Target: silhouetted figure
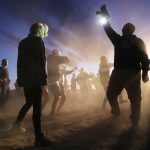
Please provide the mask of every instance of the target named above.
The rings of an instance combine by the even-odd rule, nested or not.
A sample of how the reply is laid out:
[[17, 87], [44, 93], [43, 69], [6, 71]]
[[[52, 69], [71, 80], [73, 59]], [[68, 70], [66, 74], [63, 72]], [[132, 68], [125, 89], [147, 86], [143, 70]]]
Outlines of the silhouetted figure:
[[61, 78], [60, 69], [60, 65], [63, 64], [68, 63], [69, 61], [69, 59], [65, 56], [61, 56], [61, 55], [60, 51], [55, 49], [55, 51], [54, 49], [50, 55], [48, 55], [47, 60], [47, 65], [48, 77], [48, 81], [49, 87], [54, 97], [54, 99], [52, 103], [52, 109], [51, 107], [50, 117], [54, 117], [58, 102], [61, 95], [61, 91], [60, 87], [59, 82]]
[[66, 67], [64, 67], [60, 69], [60, 79], [59, 83], [61, 94], [60, 102], [58, 106], [56, 111], [59, 112], [62, 108], [65, 102], [66, 102], [67, 96], [67, 87], [68, 89], [67, 85], [68, 87], [67, 82], [67, 77], [66, 79], [67, 75], [68, 75], [72, 73], [76, 68], [76, 67], [71, 70], [66, 70]]
[[18, 49], [17, 71], [17, 80], [18, 86], [23, 87], [25, 96], [26, 102], [21, 109], [19, 113], [16, 121], [14, 125], [14, 129], [16, 127], [20, 127], [21, 123], [29, 109], [33, 106], [33, 117], [32, 115], [35, 138], [34, 145], [37, 146], [43, 146], [50, 145], [51, 143], [44, 135], [41, 130], [41, 117], [42, 89], [47, 83], [46, 77], [47, 78], [46, 70], [45, 65], [46, 67], [45, 48], [44, 43], [42, 39], [43, 38], [47, 36], [48, 31], [48, 27], [45, 25], [41, 23], [36, 23], [31, 26], [30, 30], [30, 34], [26, 38], [21, 41], [20, 41]]
[[76, 97], [77, 91], [77, 84], [76, 77], [75, 73], [72, 74], [71, 83], [71, 90], [74, 96], [75, 97]]
[[80, 72], [77, 77], [76, 80], [80, 88], [80, 92], [82, 96], [82, 98], [83, 98], [87, 99], [88, 97], [89, 90], [88, 89], [88, 81], [89, 83], [88, 79], [89, 81], [89, 76], [87, 72], [84, 71], [84, 68], [81, 68]]
[[8, 61], [7, 59], [3, 59], [1, 63], [0, 72], [0, 110], [1, 112], [3, 108], [5, 103], [6, 103], [8, 97], [10, 93], [10, 88], [9, 86], [10, 82], [8, 68]]
[[[107, 60], [106, 56], [102, 56], [100, 59], [99, 71], [101, 84], [103, 87], [106, 93], [108, 85], [110, 77], [110, 70], [112, 66], [113, 68], [113, 63], [108, 63], [108, 58]], [[102, 107], [103, 110], [106, 106], [107, 100], [108, 100], [106, 95], [103, 100]], [[127, 100], [124, 100], [122, 95], [120, 92], [119, 98], [119, 102], [122, 103], [127, 102]]]
[[[114, 31], [111, 26], [109, 22], [108, 21], [106, 25], [104, 25], [104, 29], [107, 35], [113, 44], [114, 46], [114, 69], [112, 72], [109, 83], [107, 91], [107, 95], [111, 108], [111, 113], [114, 115], [120, 115], [120, 110], [119, 105], [117, 99], [118, 96], [125, 87], [126, 90], [131, 103], [131, 113], [130, 118], [133, 126], [137, 126], [140, 118], [141, 100], [141, 69], [142, 71], [142, 78], [143, 82], [147, 82], [149, 79], [148, 80], [149, 61], [144, 42], [139, 38], [134, 35], [133, 34], [135, 30], [135, 26], [133, 24], [129, 23], [125, 24], [122, 29], [122, 31], [123, 35], [121, 36]], [[104, 14], [107, 12], [104, 4], [101, 8], [102, 13]]]

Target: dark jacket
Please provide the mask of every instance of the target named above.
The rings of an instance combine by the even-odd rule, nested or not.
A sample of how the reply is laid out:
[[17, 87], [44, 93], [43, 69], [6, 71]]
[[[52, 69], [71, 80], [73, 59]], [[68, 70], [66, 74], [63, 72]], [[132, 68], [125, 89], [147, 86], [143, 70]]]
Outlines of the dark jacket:
[[28, 37], [22, 40], [19, 44], [18, 51], [17, 70], [17, 79], [18, 85], [23, 87], [27, 86], [31, 87], [32, 86], [42, 86], [46, 85], [46, 77], [47, 79], [45, 64], [46, 66], [45, 49], [44, 43], [42, 39], [42, 38], [35, 36], [29, 35]]
[[114, 69], [132, 69], [139, 70], [141, 69], [146, 72], [149, 70], [149, 65], [148, 54], [147, 56], [145, 45], [143, 41], [139, 38], [138, 38], [134, 35], [133, 35], [129, 38], [127, 38], [123, 36], [121, 36], [114, 31], [111, 27], [109, 23], [103, 27], [107, 35], [113, 44], [114, 46]]

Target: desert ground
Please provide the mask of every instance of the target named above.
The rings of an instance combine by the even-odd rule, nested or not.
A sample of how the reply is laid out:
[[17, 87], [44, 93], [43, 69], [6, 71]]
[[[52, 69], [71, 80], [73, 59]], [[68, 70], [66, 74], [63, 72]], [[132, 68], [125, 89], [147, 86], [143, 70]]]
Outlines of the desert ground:
[[[150, 108], [150, 103], [149, 99], [150, 95], [149, 90], [150, 89], [149, 84], [142, 86], [142, 103], [141, 118], [138, 129], [132, 128], [129, 117], [130, 113], [130, 101], [120, 104], [121, 111], [121, 115], [118, 117], [113, 117], [110, 113], [110, 108], [108, 103], [106, 109], [102, 110], [101, 105], [102, 101], [105, 95], [105, 94], [102, 88], [99, 92], [91, 91], [87, 99], [82, 98], [82, 99], [78, 97], [75, 99], [69, 95], [65, 104], [61, 112], [57, 114], [55, 118], [51, 119], [50, 120], [49, 113], [51, 106], [51, 99], [48, 103], [43, 111], [42, 116], [42, 128], [46, 135], [54, 144], [48, 147], [36, 148], [33, 147], [34, 137], [32, 123], [32, 108], [28, 113], [25, 118], [23, 122], [24, 127], [27, 129], [25, 133], [20, 130], [11, 130], [12, 125], [16, 118], [18, 111], [25, 101], [23, 96], [18, 96], [14, 95], [9, 97], [8, 102], [5, 107], [5, 111], [0, 114], [0, 150], [149, 150], [150, 148]], [[124, 91], [124, 98], [127, 99], [126, 93]]]

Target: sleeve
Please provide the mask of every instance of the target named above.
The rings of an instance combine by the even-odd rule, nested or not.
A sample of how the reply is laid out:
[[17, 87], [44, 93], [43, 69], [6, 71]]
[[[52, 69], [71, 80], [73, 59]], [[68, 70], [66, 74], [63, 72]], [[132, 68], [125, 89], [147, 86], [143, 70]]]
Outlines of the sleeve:
[[45, 50], [45, 46], [43, 41], [41, 38], [40, 45], [40, 49], [39, 47], [40, 53], [39, 52], [40, 60], [41, 68], [43, 68], [43, 72], [42, 70], [43, 76], [47, 78], [46, 67], [46, 61]]
[[23, 72], [22, 68], [23, 64], [22, 66], [23, 62], [23, 58], [22, 51], [22, 46], [20, 42], [18, 48], [18, 52], [17, 65], [17, 82], [19, 86], [22, 86], [23, 76]]
[[138, 42], [138, 47], [140, 54], [140, 60], [143, 72], [146, 72], [144, 73], [148, 72], [149, 68], [149, 60], [146, 48], [145, 44], [143, 40], [139, 39]]
[[103, 26], [106, 33], [108, 37], [114, 45], [117, 43], [120, 37], [120, 35], [115, 32], [112, 28], [109, 22], [107, 22], [107, 24]]

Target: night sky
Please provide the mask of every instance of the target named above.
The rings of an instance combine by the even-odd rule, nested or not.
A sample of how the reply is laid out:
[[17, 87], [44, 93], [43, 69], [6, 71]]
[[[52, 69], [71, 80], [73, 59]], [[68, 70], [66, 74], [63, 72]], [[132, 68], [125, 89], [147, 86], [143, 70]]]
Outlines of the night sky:
[[80, 67], [78, 68], [84, 67], [89, 72], [97, 72], [99, 63], [100, 56], [105, 55], [107, 56], [110, 62], [113, 62], [113, 46], [105, 34], [102, 27], [98, 22], [98, 18], [95, 14], [102, 4], [106, 4], [111, 17], [110, 20], [112, 26], [117, 32], [121, 34], [121, 30], [123, 25], [128, 22], [135, 24], [136, 28], [135, 34], [139, 37], [143, 39], [146, 43], [147, 51], [150, 52], [150, 19], [149, 15], [150, 11], [150, 1], [146, 0], [1, 0], [0, 9], [0, 59], [7, 58], [9, 62], [9, 70], [11, 82], [11, 88], [13, 88], [12, 84], [13, 85], [16, 79], [16, 73], [17, 51], [19, 41], [23, 38], [27, 36], [29, 31], [30, 25], [36, 22], [42, 22], [48, 24], [49, 28], [49, 35], [45, 40], [44, 38], [47, 54], [53, 49], [59, 48], [63, 55], [68, 55], [72, 63]]

